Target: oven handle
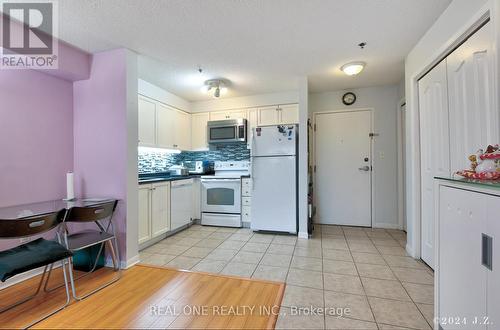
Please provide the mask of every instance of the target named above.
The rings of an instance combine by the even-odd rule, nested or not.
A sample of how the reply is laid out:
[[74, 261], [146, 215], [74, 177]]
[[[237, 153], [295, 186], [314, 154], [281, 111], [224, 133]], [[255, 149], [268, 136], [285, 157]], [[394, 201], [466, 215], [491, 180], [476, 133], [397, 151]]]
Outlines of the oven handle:
[[218, 181], [231, 182], [238, 182], [242, 180], [240, 179], [220, 179], [212, 178], [214, 179], [210, 178], [212, 179], [201, 179], [201, 182], [214, 182]]

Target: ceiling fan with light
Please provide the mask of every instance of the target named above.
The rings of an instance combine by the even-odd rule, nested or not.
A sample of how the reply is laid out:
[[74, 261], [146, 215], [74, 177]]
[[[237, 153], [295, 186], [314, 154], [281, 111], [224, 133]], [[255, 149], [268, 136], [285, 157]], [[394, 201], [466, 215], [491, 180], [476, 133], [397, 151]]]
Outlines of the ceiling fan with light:
[[213, 98], [218, 98], [222, 95], [226, 94], [228, 90], [227, 86], [229, 85], [229, 81], [225, 79], [209, 79], [211, 80], [206, 80], [203, 87], [202, 88], [202, 92], [206, 93], [207, 94], [212, 94]]

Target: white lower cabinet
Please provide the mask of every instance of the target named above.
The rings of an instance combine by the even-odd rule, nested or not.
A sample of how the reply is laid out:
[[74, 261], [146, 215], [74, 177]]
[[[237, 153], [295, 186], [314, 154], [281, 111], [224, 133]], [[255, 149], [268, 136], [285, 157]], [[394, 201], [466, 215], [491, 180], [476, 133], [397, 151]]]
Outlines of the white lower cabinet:
[[138, 240], [139, 244], [144, 243], [169, 231], [170, 229], [170, 182], [163, 182], [159, 183], [139, 185], [139, 233]]
[[161, 183], [152, 184], [151, 205], [152, 212], [151, 213], [151, 230], [153, 238], [165, 233], [170, 230], [170, 211], [171, 207], [170, 202], [170, 182], [163, 182]]
[[436, 290], [436, 319], [439, 323], [435, 328], [450, 329], [499, 329], [500, 325], [500, 273], [497, 269], [500, 265], [499, 249], [495, 249], [500, 239], [500, 224], [499, 220], [500, 204], [500, 190], [479, 189], [475, 186], [451, 184], [445, 181], [438, 181], [435, 192], [439, 192], [437, 214], [438, 220], [436, 230], [438, 234], [436, 243], [437, 249], [437, 258], [435, 278]]
[[151, 239], [151, 220], [150, 222], [151, 206], [150, 198], [151, 192], [151, 185], [140, 185], [138, 194], [139, 198], [138, 205], [139, 212], [138, 213], [139, 220], [138, 233], [138, 239], [139, 245]]

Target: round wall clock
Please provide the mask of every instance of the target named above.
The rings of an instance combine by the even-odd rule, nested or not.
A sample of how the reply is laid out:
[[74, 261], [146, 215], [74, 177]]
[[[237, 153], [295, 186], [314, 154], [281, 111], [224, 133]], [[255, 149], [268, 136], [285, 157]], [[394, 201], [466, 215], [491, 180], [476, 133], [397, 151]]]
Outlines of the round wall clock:
[[356, 96], [355, 94], [351, 92], [347, 92], [342, 96], [342, 100], [343, 104], [348, 106], [354, 104], [356, 100]]

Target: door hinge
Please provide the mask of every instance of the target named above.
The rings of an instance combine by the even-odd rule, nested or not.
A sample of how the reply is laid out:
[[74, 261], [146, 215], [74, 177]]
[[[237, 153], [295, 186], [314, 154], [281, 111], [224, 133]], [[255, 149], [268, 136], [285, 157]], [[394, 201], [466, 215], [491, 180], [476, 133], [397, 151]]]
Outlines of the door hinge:
[[316, 164], [314, 167], [314, 173], [316, 173]]
[[317, 131], [317, 126], [318, 125], [314, 124], [314, 131]]
[[375, 133], [371, 132], [373, 133], [369, 133], [369, 137], [374, 137], [379, 136], [379, 133]]

